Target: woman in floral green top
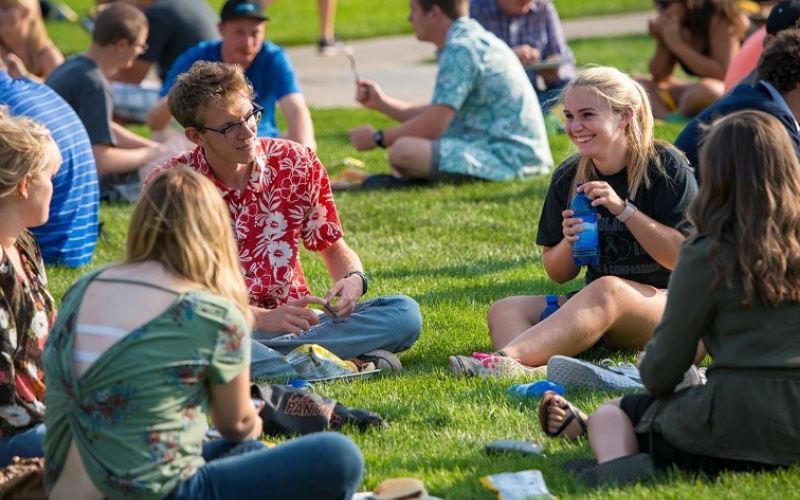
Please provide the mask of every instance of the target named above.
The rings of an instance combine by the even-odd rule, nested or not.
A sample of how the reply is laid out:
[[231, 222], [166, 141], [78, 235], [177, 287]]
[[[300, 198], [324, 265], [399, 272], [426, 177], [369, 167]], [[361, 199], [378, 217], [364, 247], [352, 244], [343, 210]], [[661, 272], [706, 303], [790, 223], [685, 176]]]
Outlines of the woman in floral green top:
[[0, 467], [7, 465], [13, 456], [34, 457], [43, 455], [42, 448], [45, 388], [40, 360], [45, 340], [55, 315], [54, 301], [46, 289], [47, 283], [44, 266], [36, 241], [26, 228], [40, 225], [47, 221], [52, 190], [52, 178], [61, 162], [60, 151], [45, 127], [27, 118], [9, 116], [4, 109], [0, 109], [0, 227]]
[[[133, 212], [124, 262], [83, 277], [67, 293], [45, 349], [44, 363], [48, 384], [45, 447], [46, 462], [45, 483], [50, 499], [228, 499], [349, 499], [360, 480], [363, 464], [359, 450], [345, 437], [331, 433], [307, 436], [267, 450], [258, 440], [263, 424], [250, 397], [250, 312], [227, 209], [213, 183], [189, 169], [179, 167], [152, 180]], [[224, 439], [203, 444], [209, 416]]]

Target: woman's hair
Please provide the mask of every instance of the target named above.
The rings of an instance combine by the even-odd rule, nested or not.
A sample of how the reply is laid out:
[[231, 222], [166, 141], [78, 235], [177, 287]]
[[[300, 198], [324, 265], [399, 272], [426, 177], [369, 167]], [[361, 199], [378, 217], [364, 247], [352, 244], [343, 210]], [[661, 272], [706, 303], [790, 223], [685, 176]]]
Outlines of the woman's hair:
[[[570, 81], [563, 91], [560, 98], [562, 104], [567, 93], [578, 88], [592, 92], [609, 105], [613, 113], [620, 114], [629, 108], [632, 112], [632, 117], [626, 128], [627, 151], [626, 166], [628, 174], [629, 197], [633, 199], [642, 183], [649, 189], [651, 181], [648, 174], [648, 163], [653, 159], [659, 170], [663, 171], [655, 146], [654, 132], [654, 121], [648, 96], [643, 87], [629, 76], [614, 68], [606, 67], [591, 67], [580, 71], [574, 79]], [[573, 185], [599, 179], [592, 159], [575, 155], [579, 160]]]
[[689, 215], [699, 234], [711, 238], [709, 260], [716, 274], [709, 291], [731, 286], [735, 278], [741, 278], [745, 293], [742, 304], [751, 308], [757, 295], [766, 306], [774, 307], [782, 302], [800, 302], [800, 167], [787, 131], [777, 119], [760, 111], [744, 111], [729, 115], [711, 126], [700, 149], [700, 170], [703, 181], [698, 194], [689, 209]]
[[702, 47], [701, 53], [708, 53], [710, 49], [710, 27], [712, 18], [718, 15], [722, 16], [740, 37], [744, 37], [747, 27], [743, 20], [742, 12], [739, 6], [738, 0], [683, 0], [682, 2], [686, 10], [686, 14], [683, 25], [688, 28], [693, 37]]
[[47, 128], [43, 125], [29, 118], [22, 116], [10, 116], [6, 107], [0, 107], [0, 167], [0, 202], [17, 193], [18, 187], [26, 175], [34, 175], [40, 172], [59, 166], [62, 160], [60, 151]]
[[251, 318], [247, 292], [242, 276], [228, 209], [213, 183], [184, 165], [164, 172], [153, 179], [144, 190], [134, 209], [128, 233], [125, 262], [132, 263], [153, 260], [161, 263], [174, 274], [199, 285], [214, 293], [233, 300], [247, 319]]
[[[51, 46], [52, 42], [47, 33], [42, 16], [40, 5], [38, 0], [0, 0], [0, 8], [6, 9], [13, 8], [23, 8], [28, 10], [29, 14], [27, 18], [28, 28], [28, 33], [25, 46], [27, 53], [27, 69], [30, 73], [38, 76], [42, 76], [42, 69], [40, 59], [41, 52]], [[0, 48], [5, 52], [12, 52], [4, 42], [0, 38]]]

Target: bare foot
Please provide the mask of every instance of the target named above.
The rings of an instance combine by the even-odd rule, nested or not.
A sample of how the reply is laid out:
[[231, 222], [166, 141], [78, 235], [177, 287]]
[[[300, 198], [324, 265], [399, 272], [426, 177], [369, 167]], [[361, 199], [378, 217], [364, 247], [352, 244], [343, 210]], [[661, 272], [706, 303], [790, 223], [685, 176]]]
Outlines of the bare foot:
[[586, 433], [588, 419], [587, 415], [576, 408], [564, 398], [552, 391], [547, 391], [540, 404], [539, 411], [539, 418], [542, 429], [548, 436], [555, 437], [565, 437], [574, 439], [580, 437]]

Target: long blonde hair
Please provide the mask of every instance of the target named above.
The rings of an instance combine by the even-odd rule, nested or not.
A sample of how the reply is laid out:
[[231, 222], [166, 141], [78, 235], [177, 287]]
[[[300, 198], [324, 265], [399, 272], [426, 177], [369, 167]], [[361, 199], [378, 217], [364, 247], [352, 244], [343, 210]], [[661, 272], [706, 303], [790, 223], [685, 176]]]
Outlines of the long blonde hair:
[[[654, 139], [654, 121], [648, 96], [643, 87], [629, 76], [614, 68], [608, 67], [591, 67], [582, 70], [571, 80], [562, 92], [560, 99], [562, 104], [567, 93], [576, 88], [580, 88], [594, 93], [600, 98], [608, 103], [613, 113], [620, 114], [629, 108], [633, 113], [625, 131], [627, 146], [626, 167], [628, 175], [629, 198], [634, 198], [642, 183], [649, 189], [651, 182], [648, 172], [648, 163], [654, 160], [658, 170], [663, 174], [663, 167], [660, 162], [658, 154], [655, 148], [657, 143]], [[599, 179], [592, 159], [583, 157], [576, 154], [570, 159], [574, 162], [577, 157], [578, 166], [573, 184], [583, 183]]]
[[127, 241], [125, 262], [132, 263], [154, 260], [161, 263], [174, 274], [199, 285], [219, 295], [233, 300], [249, 321], [251, 317], [246, 287], [242, 275], [228, 210], [217, 189], [208, 179], [186, 167], [179, 167], [167, 171], [153, 179], [145, 189], [133, 211]]
[[20, 184], [26, 175], [34, 175], [40, 172], [59, 166], [62, 160], [60, 150], [46, 127], [30, 118], [22, 116], [10, 116], [6, 107], [0, 107], [0, 167], [0, 202], [17, 193]]
[[744, 111], [729, 115], [717, 122], [709, 130], [700, 149], [700, 169], [702, 181], [698, 194], [690, 206], [689, 217], [696, 227], [698, 235], [710, 237], [709, 261], [716, 274], [710, 291], [733, 284], [734, 278], [741, 279], [744, 290], [743, 306], [752, 306], [757, 296], [765, 305], [773, 307], [785, 302], [800, 302], [800, 164], [796, 158], [791, 140], [784, 126], [775, 117], [759, 111]]
[[[40, 56], [41, 52], [53, 45], [53, 44], [47, 33], [38, 0], [0, 0], [0, 8], [22, 8], [28, 10], [28, 33], [25, 43], [25, 49], [27, 53], [23, 59], [27, 59], [26, 63], [28, 71], [32, 74], [40, 77], [44, 77]], [[8, 46], [0, 38], [0, 49], [7, 53], [12, 52]]]

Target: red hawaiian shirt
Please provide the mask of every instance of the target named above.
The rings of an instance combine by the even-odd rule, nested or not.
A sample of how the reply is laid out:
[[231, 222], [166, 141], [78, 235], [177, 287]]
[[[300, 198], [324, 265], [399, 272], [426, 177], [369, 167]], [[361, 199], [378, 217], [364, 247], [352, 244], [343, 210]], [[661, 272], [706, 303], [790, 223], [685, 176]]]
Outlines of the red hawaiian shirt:
[[272, 309], [311, 294], [301, 268], [299, 252], [300, 238], [309, 251], [321, 251], [340, 239], [343, 234], [331, 191], [327, 173], [314, 152], [306, 147], [288, 140], [261, 138], [257, 147], [257, 155], [249, 182], [244, 192], [227, 187], [214, 174], [206, 162], [203, 150], [199, 147], [175, 157], [153, 171], [148, 177], [146, 183], [165, 170], [183, 165], [187, 165], [212, 180], [219, 189], [229, 208], [239, 252], [240, 262], [252, 305]]

